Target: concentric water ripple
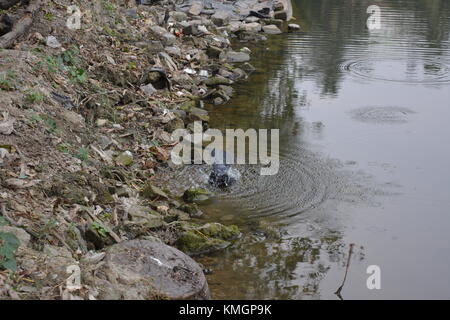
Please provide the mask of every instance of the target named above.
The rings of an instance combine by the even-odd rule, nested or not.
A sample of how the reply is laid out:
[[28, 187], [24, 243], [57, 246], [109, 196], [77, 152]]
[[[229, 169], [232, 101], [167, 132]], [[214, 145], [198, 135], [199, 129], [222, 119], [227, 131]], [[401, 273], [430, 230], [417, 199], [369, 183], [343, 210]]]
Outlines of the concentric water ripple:
[[[240, 173], [240, 180], [228, 190], [214, 190], [217, 197], [222, 203], [227, 202], [238, 204], [240, 211], [248, 213], [248, 218], [277, 216], [278, 219], [295, 217], [311, 209], [316, 208], [329, 199], [337, 199], [355, 201], [354, 196], [360, 197], [364, 192], [359, 191], [355, 192], [355, 186], [350, 186], [350, 179], [338, 169], [343, 166], [336, 161], [322, 159], [314, 153], [305, 149], [298, 149], [280, 157], [280, 165], [279, 172], [272, 176], [260, 176], [260, 167], [256, 165], [244, 165], [236, 166]], [[212, 188], [208, 183], [208, 177], [211, 171], [211, 167], [207, 165], [189, 165], [169, 173], [175, 179], [163, 179], [167, 181], [177, 181], [177, 184], [170, 187], [181, 194], [185, 189], [193, 187]]]
[[343, 63], [339, 65], [339, 69], [344, 72], [348, 72], [353, 76], [360, 79], [411, 84], [428, 84], [432, 85], [445, 84], [450, 84], [450, 70], [449, 66], [438, 61], [427, 60], [389, 59], [378, 59], [362, 58]]
[[378, 124], [376, 123], [392, 124], [407, 123], [409, 115], [414, 114], [415, 112], [407, 108], [395, 106], [368, 106], [355, 109], [350, 112], [352, 118], [358, 121], [366, 123], [371, 123]]

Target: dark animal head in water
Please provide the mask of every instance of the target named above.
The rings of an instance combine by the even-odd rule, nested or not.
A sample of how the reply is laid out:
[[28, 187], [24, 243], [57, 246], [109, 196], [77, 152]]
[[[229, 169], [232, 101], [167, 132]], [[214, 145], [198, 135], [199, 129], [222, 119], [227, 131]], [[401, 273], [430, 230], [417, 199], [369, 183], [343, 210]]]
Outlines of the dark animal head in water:
[[212, 167], [212, 171], [209, 177], [209, 183], [215, 187], [222, 188], [227, 188], [234, 184], [237, 179], [235, 174], [230, 166], [226, 164], [226, 155], [225, 151], [221, 150], [214, 149], [211, 154], [211, 155], [215, 162]]
[[216, 187], [224, 189], [229, 187], [235, 183], [236, 182], [236, 178], [234, 174], [233, 174], [230, 166], [226, 165], [219, 164], [215, 164], [214, 166], [213, 164], [213, 169], [209, 177], [209, 180], [210, 184]]

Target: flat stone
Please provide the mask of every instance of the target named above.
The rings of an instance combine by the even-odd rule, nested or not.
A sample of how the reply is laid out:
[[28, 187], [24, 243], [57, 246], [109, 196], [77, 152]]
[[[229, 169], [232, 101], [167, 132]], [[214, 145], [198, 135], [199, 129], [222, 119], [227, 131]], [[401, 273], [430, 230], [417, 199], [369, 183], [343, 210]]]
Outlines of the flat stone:
[[242, 52], [238, 52], [230, 51], [225, 54], [225, 58], [227, 62], [232, 63], [241, 63], [250, 61], [250, 55], [246, 53]]
[[31, 238], [29, 234], [24, 230], [20, 228], [9, 226], [0, 226], [0, 232], [5, 233], [11, 233], [15, 235], [19, 241], [20, 243], [20, 247], [27, 247], [29, 243]]
[[268, 26], [263, 26], [263, 28], [262, 28], [265, 33], [274, 35], [279, 34], [283, 33], [282, 32], [276, 25], [266, 25]]
[[140, 88], [146, 95], [151, 96], [155, 93], [157, 92], [157, 91], [152, 84], [148, 84], [146, 85], [140, 87]]
[[200, 15], [204, 7], [203, 8], [203, 3], [199, 1], [193, 2], [188, 12], [192, 15], [195, 16], [196, 16]]
[[185, 21], [187, 18], [187, 14], [183, 12], [179, 11], [172, 11], [171, 13], [170, 11], [170, 16], [174, 21], [179, 22]]
[[254, 22], [253, 23], [249, 23], [243, 24], [241, 25], [240, 29], [248, 32], [252, 32], [256, 33], [261, 31], [262, 27], [260, 23]]
[[250, 16], [246, 18], [245, 21], [247, 23], [252, 23], [259, 22], [260, 20], [260, 18], [252, 16]]

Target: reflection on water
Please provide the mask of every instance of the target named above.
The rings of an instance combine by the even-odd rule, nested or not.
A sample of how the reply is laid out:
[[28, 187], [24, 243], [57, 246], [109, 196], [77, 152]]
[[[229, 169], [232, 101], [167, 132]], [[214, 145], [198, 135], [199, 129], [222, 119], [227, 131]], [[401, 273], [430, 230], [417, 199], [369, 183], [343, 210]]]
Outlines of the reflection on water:
[[[253, 46], [253, 62], [259, 71], [238, 87], [238, 96], [225, 106], [210, 108], [211, 128], [279, 128], [281, 163], [279, 175], [272, 177], [260, 177], [254, 168], [240, 168], [242, 180], [229, 191], [219, 195], [219, 199], [204, 209], [210, 219], [239, 224], [246, 234], [234, 247], [213, 256], [197, 259], [214, 272], [208, 278], [214, 298], [259, 298], [300, 299], [337, 298], [334, 294], [344, 276], [349, 244], [356, 243], [346, 284], [342, 292], [343, 298], [450, 298], [450, 276], [447, 271], [450, 261], [449, 207], [450, 169], [449, 135], [450, 65], [449, 43], [450, 25], [450, 2], [446, 0], [390, 0], [368, 1], [295, 0], [294, 14], [303, 28], [301, 33], [273, 37], [266, 43]], [[381, 7], [382, 29], [372, 31], [366, 30], [367, 6], [376, 4]], [[368, 290], [366, 286], [368, 265], [379, 265], [382, 271], [382, 290]], [[196, 176], [188, 169], [187, 176]]]

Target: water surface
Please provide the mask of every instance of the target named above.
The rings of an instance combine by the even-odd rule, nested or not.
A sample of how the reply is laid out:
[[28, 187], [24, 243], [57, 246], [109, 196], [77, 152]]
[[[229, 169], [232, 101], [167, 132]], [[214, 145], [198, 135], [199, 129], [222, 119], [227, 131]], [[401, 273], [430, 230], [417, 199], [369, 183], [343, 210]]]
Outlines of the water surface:
[[[416, 298], [450, 298], [450, 125], [450, 56], [449, 45], [450, 23], [450, 2], [445, 0], [398, 0], [368, 1], [294, 0], [294, 11], [303, 32], [274, 37], [266, 43], [251, 47], [258, 72], [237, 87], [237, 97], [224, 106], [210, 108], [212, 128], [279, 128], [281, 161], [280, 173], [273, 177], [260, 177], [255, 169], [242, 167], [242, 181], [228, 192], [219, 195], [219, 200], [204, 209], [212, 220], [238, 224], [244, 231], [244, 238], [221, 254], [197, 259], [215, 272], [207, 277], [214, 298], [243, 299], [338, 299], [334, 293], [340, 285], [344, 275], [349, 245], [355, 244], [347, 281], [342, 293], [343, 299]], [[381, 7], [382, 29], [371, 31], [366, 29], [367, 7], [375, 3]], [[377, 264], [382, 270], [382, 290], [368, 290], [366, 268]]]

